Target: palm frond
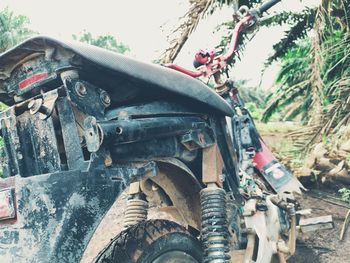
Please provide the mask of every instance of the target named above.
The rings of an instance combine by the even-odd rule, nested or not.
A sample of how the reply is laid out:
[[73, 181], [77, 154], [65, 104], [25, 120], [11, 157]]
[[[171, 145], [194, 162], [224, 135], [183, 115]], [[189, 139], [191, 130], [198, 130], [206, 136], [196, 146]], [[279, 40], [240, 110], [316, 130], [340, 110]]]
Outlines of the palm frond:
[[235, 11], [238, 9], [238, 6], [246, 5], [250, 8], [257, 4], [262, 2], [262, 0], [190, 0], [191, 5], [189, 11], [180, 19], [179, 26], [176, 27], [168, 37], [169, 47], [162, 54], [158, 60], [159, 63], [164, 64], [173, 62], [179, 53], [191, 34], [197, 27], [201, 19], [206, 16], [213, 14], [217, 10], [225, 5], [228, 6], [232, 6], [232, 10]]
[[208, 9], [212, 7], [216, 1], [214, 0], [192, 0], [190, 8], [184, 16], [180, 18], [179, 26], [176, 27], [168, 37], [169, 47], [165, 51], [160, 57], [158, 63], [164, 64], [173, 62], [179, 53], [189, 37], [191, 33], [195, 30], [201, 19], [208, 10]]
[[273, 55], [269, 57], [267, 61], [267, 65], [271, 64], [275, 60], [285, 55], [292, 47], [296, 46], [299, 40], [304, 39], [309, 31], [313, 28], [315, 20], [315, 15], [316, 11], [313, 9], [306, 8], [302, 13], [290, 15], [292, 14], [284, 12], [280, 15], [277, 15], [270, 21], [265, 22], [271, 25], [277, 24], [281, 25], [283, 23], [292, 24], [291, 28], [285, 32], [285, 37], [281, 39], [282, 40], [273, 46], [275, 51]]

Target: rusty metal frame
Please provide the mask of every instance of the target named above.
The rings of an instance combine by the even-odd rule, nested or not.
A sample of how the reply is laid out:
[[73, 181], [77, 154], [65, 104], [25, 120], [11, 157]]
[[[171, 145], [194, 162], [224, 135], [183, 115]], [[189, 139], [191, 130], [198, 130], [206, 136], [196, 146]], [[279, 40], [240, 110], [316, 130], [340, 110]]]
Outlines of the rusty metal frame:
[[[149, 179], [157, 184], [164, 191], [171, 201], [171, 206], [168, 206], [169, 209], [163, 209], [168, 213], [170, 213], [175, 218], [182, 222], [184, 222], [188, 225], [196, 229], [200, 229], [201, 222], [200, 217], [200, 202], [199, 193], [202, 187], [198, 180], [188, 167], [180, 161], [174, 158], [163, 159], [157, 160], [158, 172], [156, 176]], [[152, 198], [152, 192], [148, 191], [144, 183], [141, 184], [142, 190], [148, 197]]]

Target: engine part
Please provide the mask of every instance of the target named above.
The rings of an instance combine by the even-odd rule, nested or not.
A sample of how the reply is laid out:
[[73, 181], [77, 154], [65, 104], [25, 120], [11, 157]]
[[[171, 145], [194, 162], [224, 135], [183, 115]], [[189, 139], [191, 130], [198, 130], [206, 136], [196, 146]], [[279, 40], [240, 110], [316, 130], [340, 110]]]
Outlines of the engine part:
[[226, 191], [214, 185], [204, 189], [200, 192], [201, 202], [202, 230], [201, 234], [204, 248], [203, 263], [230, 263], [229, 248], [229, 234], [227, 225], [226, 202]]
[[[107, 121], [97, 121], [95, 117], [89, 116], [84, 121], [85, 138], [86, 138], [88, 150], [92, 152], [98, 150], [102, 143], [105, 143], [117, 145], [142, 141], [157, 138], [161, 138], [186, 134], [190, 131], [206, 132], [209, 127], [205, 120], [199, 117], [162, 117], [152, 118], [128, 119], [122, 119]], [[202, 136], [203, 140], [210, 137], [210, 136]], [[212, 139], [208, 142], [212, 144]], [[204, 140], [202, 144], [206, 145]]]

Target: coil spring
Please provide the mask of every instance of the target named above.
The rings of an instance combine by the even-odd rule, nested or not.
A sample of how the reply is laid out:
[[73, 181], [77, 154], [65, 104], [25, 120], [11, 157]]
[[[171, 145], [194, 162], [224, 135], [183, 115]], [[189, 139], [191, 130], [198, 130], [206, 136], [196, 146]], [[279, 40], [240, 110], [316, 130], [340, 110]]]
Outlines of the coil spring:
[[200, 192], [201, 199], [202, 229], [201, 233], [203, 246], [204, 246], [204, 263], [226, 263], [230, 262], [229, 249], [229, 240], [230, 236], [228, 230], [227, 222], [226, 205], [226, 194], [225, 190], [218, 188], [205, 188]]
[[127, 207], [124, 216], [124, 229], [126, 229], [131, 226], [140, 222], [143, 221], [147, 220], [148, 208], [148, 202], [144, 200], [137, 198], [133, 198], [135, 199], [129, 199], [127, 202]]

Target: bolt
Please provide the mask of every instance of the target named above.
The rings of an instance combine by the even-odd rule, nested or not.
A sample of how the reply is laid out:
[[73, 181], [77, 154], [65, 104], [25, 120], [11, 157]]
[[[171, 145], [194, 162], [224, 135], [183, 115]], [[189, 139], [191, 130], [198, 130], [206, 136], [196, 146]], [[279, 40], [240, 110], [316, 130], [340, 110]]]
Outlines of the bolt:
[[28, 104], [28, 109], [29, 109], [31, 114], [33, 114], [37, 113], [42, 105], [43, 101], [42, 99], [37, 99], [35, 100], [31, 100]]
[[152, 191], [156, 191], [155, 192], [159, 190], [159, 186], [157, 184], [153, 183], [152, 184]]
[[204, 136], [201, 132], [198, 136], [199, 142], [203, 144], [204, 142]]
[[75, 90], [77, 94], [78, 95], [82, 97], [86, 95], [87, 94], [87, 90], [84, 84], [80, 82], [77, 82], [75, 85]]
[[111, 158], [112, 157], [106, 157], [106, 159], [104, 161], [105, 166], [108, 167], [112, 166], [113, 162]]
[[116, 127], [115, 131], [117, 135], [121, 135], [123, 132], [123, 131], [122, 127]]
[[110, 106], [111, 102], [111, 100], [108, 94], [106, 93], [108, 92], [102, 91], [101, 90], [100, 97], [101, 101], [105, 107], [106, 107]]

